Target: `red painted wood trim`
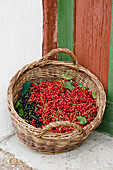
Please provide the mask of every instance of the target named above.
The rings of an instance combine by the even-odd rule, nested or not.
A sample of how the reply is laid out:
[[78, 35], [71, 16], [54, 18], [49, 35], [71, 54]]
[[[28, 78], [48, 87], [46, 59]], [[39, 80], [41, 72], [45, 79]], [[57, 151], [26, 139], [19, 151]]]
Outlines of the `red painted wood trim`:
[[[55, 48], [57, 48], [57, 0], [43, 0], [43, 56], [49, 52], [51, 50]], [[57, 55], [53, 55], [55, 56], [51, 57], [51, 59], [57, 59]]]
[[108, 80], [109, 64], [109, 59], [110, 47], [110, 43], [111, 27], [111, 21], [112, 5], [112, 0], [103, 0], [103, 10], [104, 14], [103, 19], [103, 27], [102, 36], [101, 47], [100, 62], [101, 60], [100, 65], [100, 81], [103, 82], [106, 92], [107, 92], [108, 88]]
[[76, 14], [75, 19], [76, 19], [75, 23], [76, 35], [74, 35], [76, 38], [76, 45], [75, 52], [79, 62], [81, 65], [87, 68], [94, 74], [98, 77], [104, 86], [106, 92], [107, 92], [108, 82], [108, 78], [109, 58], [110, 38], [111, 19], [112, 1], [113, 0], [75, 0], [76, 2], [75, 11], [76, 9]]

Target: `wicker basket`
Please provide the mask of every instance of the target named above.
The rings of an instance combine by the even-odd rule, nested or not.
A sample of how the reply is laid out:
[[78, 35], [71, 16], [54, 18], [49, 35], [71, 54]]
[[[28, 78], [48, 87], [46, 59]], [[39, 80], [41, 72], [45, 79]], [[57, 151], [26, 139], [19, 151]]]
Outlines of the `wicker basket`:
[[[50, 153], [59, 153], [69, 151], [74, 149], [80, 146], [93, 130], [101, 123], [105, 108], [106, 102], [106, 97], [103, 86], [100, 82], [90, 71], [83, 67], [79, 65], [75, 56], [70, 50], [58, 48], [53, 50], [46, 55], [41, 59], [25, 66], [15, 74], [15, 75], [11, 80], [8, 89], [7, 98], [8, 102], [8, 106], [10, 113], [12, 121], [12, 124], [15, 132], [21, 141], [27, 145], [29, 147], [39, 152]], [[52, 80], [60, 78], [62, 74], [66, 73], [65, 72], [72, 76], [74, 80], [78, 82], [78, 83], [82, 83], [85, 86], [89, 87], [90, 90], [94, 90], [96, 92], [97, 96], [96, 102], [98, 106], [97, 116], [95, 118], [91, 123], [82, 129], [78, 124], [67, 122], [69, 121], [59, 121], [51, 123], [42, 129], [40, 128], [36, 128], [31, 125], [30, 125], [23, 120], [14, 109], [14, 105], [17, 101], [19, 94], [20, 96], [22, 91], [24, 83], [28, 80], [32, 82], [39, 82], [43, 80]], [[63, 53], [61, 52], [69, 54], [73, 61], [73, 63], [71, 62], [57, 61], [53, 60], [49, 60], [49, 57], [56, 53]], [[75, 131], [68, 133], [53, 133], [49, 131], [49, 130], [54, 127], [61, 126], [60, 125], [73, 127]]]

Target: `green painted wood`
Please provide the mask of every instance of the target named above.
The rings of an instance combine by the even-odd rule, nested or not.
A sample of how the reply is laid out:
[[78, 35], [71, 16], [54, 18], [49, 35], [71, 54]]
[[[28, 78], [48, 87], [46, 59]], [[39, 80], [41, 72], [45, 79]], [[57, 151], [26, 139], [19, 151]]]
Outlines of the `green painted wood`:
[[111, 27], [111, 34], [110, 45], [110, 49], [109, 64], [109, 69], [108, 84], [108, 93], [107, 98], [109, 101], [113, 101], [113, 0], [112, 2], [112, 12]]
[[[58, 20], [57, 18], [58, 23], [57, 28], [58, 26], [58, 47], [61, 48], [67, 48], [71, 50], [72, 52], [73, 50], [73, 25], [74, 9], [74, 0], [58, 0], [57, 3], [57, 16]], [[72, 59], [68, 56], [70, 55], [64, 54], [58, 54], [58, 60], [61, 61], [72, 61]]]
[[113, 102], [111, 102], [107, 101], [106, 106], [106, 108], [103, 118], [101, 125], [97, 128], [97, 130], [111, 135], [112, 137], [113, 135]]

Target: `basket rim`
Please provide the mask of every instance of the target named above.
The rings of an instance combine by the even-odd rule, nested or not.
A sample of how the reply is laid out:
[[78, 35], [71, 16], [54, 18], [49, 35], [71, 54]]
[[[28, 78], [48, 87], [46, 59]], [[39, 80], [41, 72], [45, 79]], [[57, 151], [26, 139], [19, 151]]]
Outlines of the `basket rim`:
[[[66, 61], [62, 61], [48, 60], [45, 64], [45, 61], [39, 60], [40, 61], [35, 61], [31, 63], [26, 65], [19, 70], [12, 78], [10, 81], [7, 92], [7, 97], [8, 107], [11, 115], [16, 121], [20, 121], [19, 122], [22, 126], [29, 127], [29, 131], [33, 132], [34, 134], [35, 135], [36, 135], [42, 131], [43, 131], [43, 129], [37, 128], [29, 124], [22, 119], [15, 110], [14, 108], [13, 101], [13, 96], [12, 94], [13, 88], [16, 82], [22, 75], [23, 74], [32, 69], [36, 67], [43, 67], [49, 65], [53, 65], [60, 66], [62, 65], [66, 67], [70, 67], [71, 69], [75, 69], [76, 71], [76, 67], [72, 62]], [[99, 111], [98, 109], [97, 115], [93, 121], [88, 125], [83, 128], [89, 135], [93, 129], [94, 129], [101, 123], [105, 108], [106, 104], [106, 92], [105, 94], [104, 88], [102, 84], [97, 77], [86, 68], [80, 65], [79, 66], [79, 72], [83, 72], [89, 76], [90, 76], [93, 81], [94, 81], [97, 86], [101, 88], [101, 90], [99, 90], [101, 95], [100, 96], [100, 100], [103, 100], [103, 104], [102, 101], [100, 106], [99, 107]], [[98, 123], [96, 127], [92, 124], [97, 121], [98, 121]], [[100, 109], [101, 111], [101, 116], [99, 113]], [[90, 128], [90, 127], [92, 127], [91, 131]]]

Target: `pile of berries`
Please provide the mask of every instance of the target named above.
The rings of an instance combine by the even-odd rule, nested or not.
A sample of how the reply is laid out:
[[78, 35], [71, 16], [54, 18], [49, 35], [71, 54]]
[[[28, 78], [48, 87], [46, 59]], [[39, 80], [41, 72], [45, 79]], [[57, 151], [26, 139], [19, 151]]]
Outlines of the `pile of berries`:
[[[95, 118], [97, 114], [97, 110], [98, 106], [96, 104], [96, 100], [92, 93], [92, 92], [88, 87], [84, 87], [76, 82], [71, 81], [69, 79], [69, 81], [64, 78], [62, 81], [62, 79], [58, 80], [50, 81], [41, 81], [40, 84], [32, 83], [32, 86], [30, 87], [28, 92], [22, 96], [19, 97], [18, 102], [19, 100], [19, 105], [16, 103], [17, 106], [21, 105], [21, 112], [17, 109], [20, 107], [16, 107], [16, 110], [23, 119], [30, 124], [38, 128], [38, 127], [42, 128], [47, 125], [51, 122], [60, 121], [67, 121], [72, 122], [78, 124], [82, 127], [86, 126]], [[73, 131], [73, 129], [69, 127], [67, 127], [60, 126], [50, 130], [54, 133], [63, 133]], [[69, 83], [71, 82], [71, 86]]]
[[39, 102], [35, 102], [31, 101], [31, 102], [28, 101], [31, 95], [32, 94], [28, 92], [24, 95], [19, 97], [20, 104], [22, 104], [23, 112], [22, 116], [20, 113], [20, 116], [28, 123], [38, 128], [39, 126], [40, 128], [43, 124], [42, 121], [40, 121], [39, 117], [41, 116], [38, 114], [36, 114], [36, 110], [39, 110], [39, 105], [41, 104]]

